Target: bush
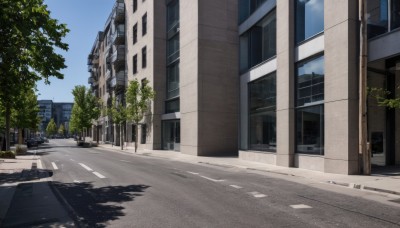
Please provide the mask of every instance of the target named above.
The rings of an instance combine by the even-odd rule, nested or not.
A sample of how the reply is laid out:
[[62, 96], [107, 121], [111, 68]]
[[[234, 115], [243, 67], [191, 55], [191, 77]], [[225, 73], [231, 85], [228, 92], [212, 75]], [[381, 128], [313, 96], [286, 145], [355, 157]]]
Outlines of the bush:
[[15, 151], [17, 155], [25, 154], [27, 151], [27, 147], [24, 145], [16, 145], [16, 147]]
[[15, 153], [12, 151], [1, 151], [0, 154], [0, 158], [4, 158], [15, 159]]

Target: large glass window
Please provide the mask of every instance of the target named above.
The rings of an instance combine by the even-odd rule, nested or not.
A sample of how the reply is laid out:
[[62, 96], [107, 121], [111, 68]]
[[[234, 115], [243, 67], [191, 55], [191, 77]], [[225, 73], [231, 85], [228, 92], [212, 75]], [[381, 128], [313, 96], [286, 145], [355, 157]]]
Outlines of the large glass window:
[[324, 97], [324, 56], [320, 56], [305, 61], [297, 65], [296, 96], [296, 133], [297, 153], [305, 153], [323, 155], [324, 153], [324, 107], [323, 103]]
[[170, 99], [179, 96], [179, 63], [175, 63], [177, 64], [172, 65], [167, 68], [167, 99]]
[[400, 1], [398, 0], [391, 0], [391, 30], [395, 29], [400, 28]]
[[246, 20], [249, 16], [263, 4], [267, 0], [239, 0], [239, 23], [241, 23]]
[[254, 26], [247, 32], [240, 37], [240, 67], [241, 73], [256, 65], [276, 55], [276, 11], [274, 10], [265, 17], [258, 23]]
[[324, 99], [324, 56], [319, 56], [321, 57], [316, 58], [311, 61], [305, 62], [298, 65], [297, 70], [297, 94], [296, 92], [297, 100], [297, 106], [309, 105], [313, 103], [323, 101]]
[[142, 36], [146, 35], [147, 31], [147, 13], [145, 13], [142, 18]]
[[324, 0], [296, 0], [296, 42], [298, 43], [303, 41], [323, 31], [324, 29]]
[[167, 64], [169, 64], [175, 61], [179, 58], [179, 34], [176, 34], [175, 36], [168, 40], [167, 45]]
[[276, 73], [273, 73], [249, 84], [249, 150], [267, 151], [276, 152]]
[[167, 28], [168, 32], [170, 30], [179, 23], [179, 1], [177, 0], [175, 0], [168, 4], [167, 8]]

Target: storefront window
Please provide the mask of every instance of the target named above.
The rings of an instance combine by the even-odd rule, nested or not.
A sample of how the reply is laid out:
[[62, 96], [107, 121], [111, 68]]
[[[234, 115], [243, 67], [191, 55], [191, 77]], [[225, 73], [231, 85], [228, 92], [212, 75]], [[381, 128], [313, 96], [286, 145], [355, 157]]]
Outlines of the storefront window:
[[249, 84], [249, 149], [251, 150], [276, 152], [276, 73], [273, 73]]

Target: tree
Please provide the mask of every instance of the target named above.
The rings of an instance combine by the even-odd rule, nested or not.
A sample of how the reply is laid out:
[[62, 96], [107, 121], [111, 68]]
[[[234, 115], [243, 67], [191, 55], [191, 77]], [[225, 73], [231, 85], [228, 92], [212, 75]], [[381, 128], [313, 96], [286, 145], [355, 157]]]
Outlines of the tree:
[[[80, 132], [84, 132], [87, 128], [88, 130], [92, 125], [92, 120], [98, 119], [100, 115], [101, 111], [101, 105], [98, 99], [93, 95], [91, 91], [84, 86], [75, 86], [72, 92], [74, 96], [74, 103], [71, 114], [70, 125], [71, 130], [75, 130]], [[85, 135], [83, 135], [84, 140], [85, 142]]]
[[64, 126], [65, 125], [61, 124], [58, 130], [58, 134], [64, 136], [65, 136], [66, 131]]
[[120, 102], [117, 104], [115, 97], [112, 100], [112, 104], [110, 108], [108, 108], [108, 112], [110, 112], [112, 119], [113, 122], [119, 125], [120, 131], [120, 142], [121, 150], [123, 150], [124, 136], [123, 126], [126, 124], [127, 118], [127, 110], [122, 103], [123, 102]]
[[56, 20], [51, 18], [47, 6], [43, 4], [43, 0], [0, 0], [0, 41], [0, 102], [4, 108], [6, 147], [8, 151], [10, 147], [10, 134], [9, 136], [12, 108], [16, 107], [14, 102], [20, 94], [20, 91], [27, 88], [33, 88], [36, 82], [42, 79], [49, 84], [49, 78], [53, 76], [62, 80], [63, 76], [59, 71], [67, 66], [64, 65], [65, 59], [59, 54], [55, 53], [55, 48], [62, 50], [68, 50], [68, 45], [62, 41], [68, 32], [65, 24], [61, 24]]
[[[141, 85], [137, 79], [131, 81], [127, 89], [126, 93], [127, 109], [126, 107], [127, 115], [128, 119], [134, 123], [134, 125], [138, 126], [142, 120], [149, 109], [152, 101], [154, 99], [155, 93], [151, 87], [147, 84], [149, 83], [147, 79], [143, 80]], [[135, 154], [137, 151], [138, 131], [138, 127], [136, 127], [135, 151]]]
[[24, 129], [29, 129], [36, 130], [40, 122], [40, 118], [38, 117], [39, 109], [37, 101], [37, 97], [35, 93], [35, 88], [27, 88], [20, 91], [21, 94], [16, 98], [14, 102], [15, 106], [12, 108], [11, 117], [11, 121], [14, 127], [18, 129], [19, 135], [19, 144], [23, 143], [22, 133]]
[[[369, 88], [368, 92], [371, 97], [375, 98], [378, 104], [378, 105], [383, 106], [389, 108], [396, 109], [400, 109], [400, 97], [387, 98], [391, 95], [392, 95], [391, 92], [386, 90], [382, 88]], [[400, 87], [397, 87], [397, 90], [400, 90]]]
[[55, 123], [53, 117], [48, 124], [46, 130], [46, 134], [49, 136], [55, 136], [53, 135], [57, 133], [57, 127]]

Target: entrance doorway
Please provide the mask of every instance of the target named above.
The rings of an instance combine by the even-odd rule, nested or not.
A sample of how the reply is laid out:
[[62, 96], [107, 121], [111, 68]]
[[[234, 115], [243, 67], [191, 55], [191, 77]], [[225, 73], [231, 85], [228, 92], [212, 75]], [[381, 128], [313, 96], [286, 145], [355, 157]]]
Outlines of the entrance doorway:
[[180, 120], [170, 120], [166, 121], [163, 121], [162, 128], [162, 138], [163, 150], [167, 150], [180, 151]]

